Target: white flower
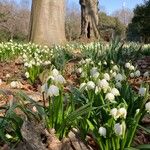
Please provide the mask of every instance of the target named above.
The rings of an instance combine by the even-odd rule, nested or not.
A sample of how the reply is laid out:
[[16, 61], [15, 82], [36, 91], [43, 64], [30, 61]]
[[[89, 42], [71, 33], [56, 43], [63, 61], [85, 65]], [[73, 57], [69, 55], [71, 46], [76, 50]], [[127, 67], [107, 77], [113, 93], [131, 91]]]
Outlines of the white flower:
[[56, 83], [65, 84], [66, 82], [66, 81], [62, 75], [56, 75], [58, 76], [54, 76], [54, 80]]
[[148, 71], [144, 73], [143, 76], [147, 78], [149, 77], [149, 72]]
[[141, 109], [136, 109], [136, 115], [139, 114], [140, 110]]
[[6, 134], [5, 137], [8, 139], [13, 139], [13, 138], [10, 134]]
[[24, 64], [25, 67], [28, 67], [29, 64], [26, 62]]
[[122, 86], [123, 85], [119, 82], [117, 82], [116, 85], [117, 88], [121, 88]]
[[127, 114], [127, 110], [124, 108], [119, 108], [117, 114], [119, 117], [123, 117], [125, 119]]
[[83, 89], [84, 88], [85, 90], [86, 86], [86, 83], [81, 83], [79, 89]]
[[26, 78], [29, 78], [30, 77], [29, 72], [26, 72], [25, 74]]
[[99, 130], [99, 134], [104, 137], [106, 138], [106, 128], [104, 127], [100, 127]]
[[124, 80], [124, 78], [121, 74], [117, 74], [115, 78], [115, 79], [117, 82], [120, 81]]
[[77, 73], [82, 73], [83, 69], [82, 68], [78, 68], [77, 71]]
[[135, 68], [132, 64], [129, 68], [129, 70], [134, 70]]
[[108, 73], [105, 73], [104, 75], [104, 79], [108, 81], [110, 80], [110, 77]]
[[41, 88], [41, 93], [45, 93], [44, 92], [46, 93], [48, 89], [48, 87], [47, 83], [46, 83], [42, 85]]
[[112, 73], [112, 77], [114, 77], [118, 74], [115, 72], [114, 72]]
[[59, 88], [57, 86], [53, 85], [51, 85], [48, 90], [47, 93], [47, 97], [51, 96], [49, 97], [58, 96], [59, 96]]
[[93, 74], [93, 78], [97, 79], [99, 77], [100, 73], [99, 72], [95, 72], [97, 73]]
[[134, 73], [130, 73], [130, 77], [133, 78], [134, 78]]
[[10, 74], [6, 74], [6, 78], [10, 78]]
[[105, 61], [102, 63], [105, 65], [107, 65], [107, 62]]
[[111, 62], [109, 63], [113, 64], [115, 63], [111, 60]]
[[150, 102], [149, 102], [145, 104], [145, 107], [146, 111], [150, 113]]
[[126, 68], [130, 68], [131, 64], [130, 63], [126, 63], [125, 66]]
[[119, 96], [120, 95], [120, 91], [119, 93], [118, 89], [114, 88], [112, 90], [111, 88], [111, 93], [115, 96]]
[[101, 61], [97, 64], [100, 66], [102, 65]]
[[146, 92], [146, 88], [141, 87], [139, 90], [138, 94], [141, 96], [144, 96]]
[[86, 77], [86, 73], [84, 72], [82, 72], [81, 75], [82, 79], [84, 77]]
[[93, 73], [94, 75], [97, 71], [97, 67], [93, 67], [90, 71], [91, 76], [93, 76]]
[[92, 81], [88, 81], [87, 84], [87, 89], [90, 90], [91, 90], [95, 88], [95, 83]]
[[112, 69], [116, 71], [120, 70], [119, 69], [117, 65], [114, 65]]
[[98, 86], [104, 90], [105, 93], [110, 87], [109, 86], [109, 83], [105, 80], [107, 79], [103, 79], [98, 81]]
[[113, 108], [112, 110], [111, 108], [110, 115], [115, 119], [117, 119], [118, 118], [117, 113], [118, 109], [117, 111], [117, 108]]
[[105, 97], [105, 99], [109, 100], [110, 102], [114, 101], [115, 97], [112, 93], [107, 93]]
[[52, 76], [58, 76], [59, 75], [59, 71], [57, 69], [53, 69], [52, 72]]
[[97, 86], [95, 88], [95, 94], [96, 94], [101, 91], [101, 88]]
[[92, 61], [92, 60], [89, 58], [84, 61], [88, 64]]
[[140, 77], [140, 71], [138, 69], [135, 73], [135, 75], [136, 77]]
[[93, 78], [98, 78], [99, 76], [99, 72], [98, 72], [96, 67], [93, 67], [90, 71], [90, 73]]
[[123, 128], [121, 124], [120, 123], [116, 123], [114, 126], [114, 130], [115, 134], [119, 136], [123, 134]]
[[10, 84], [11, 88], [17, 88], [17, 84], [16, 81], [12, 81]]

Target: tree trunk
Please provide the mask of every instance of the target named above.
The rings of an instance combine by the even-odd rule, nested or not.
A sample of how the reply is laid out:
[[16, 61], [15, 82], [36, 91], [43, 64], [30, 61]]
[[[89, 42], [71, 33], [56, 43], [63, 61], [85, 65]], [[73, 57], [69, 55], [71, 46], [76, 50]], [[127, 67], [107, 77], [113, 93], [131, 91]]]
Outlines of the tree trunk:
[[87, 38], [91, 39], [89, 38], [96, 38], [98, 39], [100, 37], [98, 29], [98, 24], [99, 20], [98, 13], [98, 0], [80, 0], [81, 10], [81, 37]]
[[51, 46], [54, 44], [60, 44], [64, 42], [65, 42], [65, 0], [32, 0], [32, 5], [30, 23], [30, 30], [29, 39], [30, 41], [38, 44]]

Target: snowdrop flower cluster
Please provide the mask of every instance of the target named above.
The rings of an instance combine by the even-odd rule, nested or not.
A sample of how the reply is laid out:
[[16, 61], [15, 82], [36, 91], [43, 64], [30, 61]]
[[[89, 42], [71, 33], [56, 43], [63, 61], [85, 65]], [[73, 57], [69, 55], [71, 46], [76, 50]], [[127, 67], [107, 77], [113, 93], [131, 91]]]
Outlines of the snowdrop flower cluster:
[[130, 75], [131, 78], [138, 77], [140, 77], [141, 73], [139, 70], [134, 71], [136, 72], [131, 72]]
[[[54, 69], [51, 71], [51, 75], [47, 78], [47, 82], [41, 86], [41, 92], [45, 94], [46, 96], [46, 98], [55, 96], [59, 96], [59, 93], [60, 89], [63, 85], [64, 83], [65, 85], [66, 81], [62, 75], [61, 75], [57, 69]], [[50, 85], [48, 85], [48, 81], [50, 80], [52, 81]]]
[[125, 64], [125, 67], [132, 71], [133, 70], [135, 70], [135, 68], [132, 64], [128, 62], [128, 63]]
[[119, 118], [124, 118], [125, 119], [127, 115], [127, 110], [123, 107], [118, 109], [116, 108], [111, 109], [110, 114], [115, 120]]
[[89, 81], [86, 83], [81, 83], [79, 89], [88, 90], [94, 90], [96, 85], [95, 84], [93, 81]]
[[52, 79], [52, 81], [56, 84], [65, 84], [66, 82], [66, 81], [62, 75], [61, 75], [57, 69], [53, 69], [50, 76], [49, 76], [47, 80]]

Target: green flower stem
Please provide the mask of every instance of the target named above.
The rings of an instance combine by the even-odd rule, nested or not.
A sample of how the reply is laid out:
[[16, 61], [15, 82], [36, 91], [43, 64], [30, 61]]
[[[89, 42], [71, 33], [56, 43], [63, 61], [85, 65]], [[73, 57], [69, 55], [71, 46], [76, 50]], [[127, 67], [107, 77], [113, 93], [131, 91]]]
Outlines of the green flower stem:
[[116, 149], [114, 138], [112, 138], [112, 146], [113, 150], [117, 150]]
[[131, 146], [135, 133], [140, 119], [142, 114], [140, 112], [137, 118], [136, 122], [132, 128], [131, 127], [132, 131], [131, 129], [132, 132], [128, 132], [132, 134], [127, 138], [129, 138], [129, 142], [127, 144], [127, 148]]

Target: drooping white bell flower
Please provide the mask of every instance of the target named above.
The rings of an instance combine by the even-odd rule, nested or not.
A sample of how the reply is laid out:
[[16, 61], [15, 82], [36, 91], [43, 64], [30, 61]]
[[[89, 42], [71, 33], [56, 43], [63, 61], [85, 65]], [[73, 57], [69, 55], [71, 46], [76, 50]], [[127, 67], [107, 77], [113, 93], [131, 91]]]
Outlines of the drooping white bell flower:
[[84, 88], [85, 89], [87, 84], [85, 83], [81, 83], [79, 89], [83, 89]]
[[99, 134], [104, 137], [106, 138], [106, 132], [107, 132], [105, 127], [100, 127], [99, 130]]
[[80, 74], [82, 73], [83, 69], [82, 68], [78, 68], [76, 72]]
[[125, 64], [125, 67], [129, 69], [131, 65], [129, 62]]
[[93, 74], [97, 73], [98, 71], [97, 72], [97, 67], [93, 67], [90, 71], [90, 75], [93, 76]]
[[146, 92], [146, 88], [142, 87], [138, 90], [140, 91], [137, 93], [141, 96], [145, 96]]
[[63, 76], [59, 74], [60, 75], [54, 76], [54, 80], [56, 83], [65, 84], [66, 82], [66, 81]]
[[48, 90], [47, 93], [47, 97], [51, 96], [49, 97], [58, 96], [59, 96], [59, 88], [57, 86], [53, 85], [51, 85]]
[[120, 70], [119, 69], [117, 65], [114, 65], [112, 69], [116, 71]]
[[149, 77], [149, 72], [148, 71], [144, 73], [143, 76], [147, 78]]
[[105, 97], [105, 99], [109, 100], [111, 102], [115, 100], [115, 96], [111, 93], [107, 93]]
[[119, 108], [117, 114], [118, 116], [125, 119], [127, 114], [127, 110], [126, 109], [122, 107], [123, 108]]
[[92, 81], [88, 81], [87, 84], [87, 89], [90, 90], [91, 90], [95, 88], [95, 83]]
[[150, 113], [150, 102], [148, 102], [145, 104], [145, 108], [148, 113]]
[[132, 64], [129, 68], [129, 70], [134, 70], [135, 68]]
[[109, 83], [105, 80], [107, 79], [103, 79], [98, 81], [98, 86], [106, 92], [110, 87], [109, 88]]
[[123, 81], [124, 79], [123, 75], [119, 74], [117, 74], [115, 78], [116, 81], [119, 82]]
[[130, 77], [133, 78], [134, 78], [134, 73], [130, 73]]
[[141, 74], [139, 70], [138, 69], [135, 73], [136, 78], [137, 77], [140, 77]]
[[104, 75], [104, 79], [108, 81], [110, 80], [110, 77], [108, 73], [105, 73]]
[[119, 96], [120, 94], [119, 90], [115, 88], [113, 88], [112, 90], [111, 88], [111, 93], [115, 96]]
[[116, 85], [117, 88], [121, 88], [122, 86], [123, 85], [119, 82], [117, 82]]
[[27, 78], [31, 77], [30, 76], [29, 72], [25, 72], [25, 77]]
[[118, 118], [117, 113], [118, 112], [117, 108], [114, 108], [110, 110], [110, 115], [116, 120]]
[[52, 76], [58, 76], [59, 75], [59, 71], [57, 69], [53, 69], [52, 72]]
[[121, 124], [120, 123], [116, 123], [114, 126], [114, 131], [116, 135], [121, 136], [123, 133], [123, 128]]

